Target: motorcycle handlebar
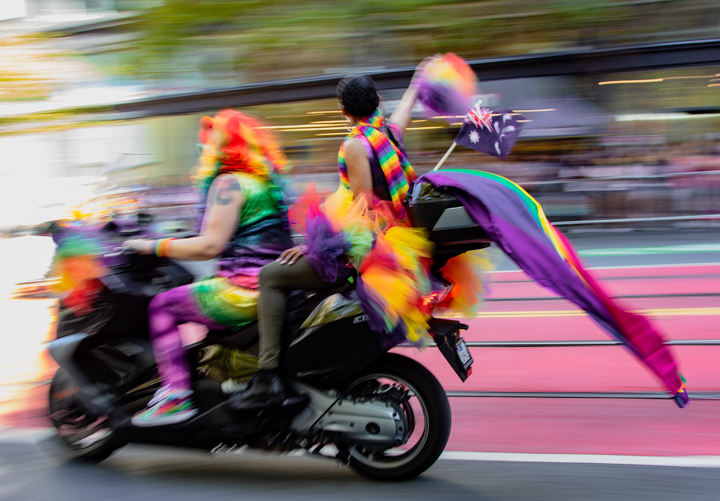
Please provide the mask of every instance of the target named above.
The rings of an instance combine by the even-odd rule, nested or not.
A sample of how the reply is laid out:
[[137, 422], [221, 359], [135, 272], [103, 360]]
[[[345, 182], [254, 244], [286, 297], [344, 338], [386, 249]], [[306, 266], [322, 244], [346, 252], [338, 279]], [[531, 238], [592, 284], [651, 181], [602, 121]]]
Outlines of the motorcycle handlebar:
[[116, 248], [111, 252], [104, 255], [105, 258], [115, 258], [125, 256], [133, 256], [138, 254], [137, 250], [131, 247], [122, 246]]

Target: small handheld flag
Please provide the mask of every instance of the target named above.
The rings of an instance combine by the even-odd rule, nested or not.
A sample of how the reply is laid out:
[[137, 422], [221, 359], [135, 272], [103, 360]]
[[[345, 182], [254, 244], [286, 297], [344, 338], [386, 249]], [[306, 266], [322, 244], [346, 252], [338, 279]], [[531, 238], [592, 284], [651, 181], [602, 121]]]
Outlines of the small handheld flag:
[[467, 114], [454, 143], [506, 160], [516, 141], [522, 128], [524, 117], [505, 107], [499, 108], [491, 112], [487, 109], [480, 106], [480, 102], [476, 102]]
[[463, 123], [455, 140], [443, 157], [433, 169], [433, 171], [439, 170], [456, 146], [458, 144], [483, 153], [506, 160], [513, 147], [522, 129], [524, 117], [505, 107], [498, 108], [492, 112], [480, 106], [481, 102], [477, 101], [465, 117]]

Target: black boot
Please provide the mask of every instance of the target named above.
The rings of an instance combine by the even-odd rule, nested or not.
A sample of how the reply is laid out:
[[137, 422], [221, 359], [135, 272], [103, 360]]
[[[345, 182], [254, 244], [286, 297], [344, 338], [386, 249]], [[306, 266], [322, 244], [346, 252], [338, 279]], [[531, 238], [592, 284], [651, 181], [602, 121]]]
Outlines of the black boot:
[[245, 392], [233, 394], [228, 401], [230, 408], [234, 410], [258, 410], [270, 408], [281, 407], [286, 398], [289, 396], [278, 370], [273, 370], [259, 369], [250, 382], [250, 386]]

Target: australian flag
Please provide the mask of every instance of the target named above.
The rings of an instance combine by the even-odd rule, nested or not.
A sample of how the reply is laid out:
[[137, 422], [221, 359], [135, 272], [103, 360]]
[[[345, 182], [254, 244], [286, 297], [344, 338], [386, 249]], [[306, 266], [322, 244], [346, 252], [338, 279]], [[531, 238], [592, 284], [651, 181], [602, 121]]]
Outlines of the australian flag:
[[471, 109], [466, 116], [459, 132], [455, 140], [456, 143], [481, 152], [506, 160], [516, 141], [522, 128], [524, 117], [515, 113], [508, 108], [502, 107], [492, 111], [481, 107], [479, 100]]

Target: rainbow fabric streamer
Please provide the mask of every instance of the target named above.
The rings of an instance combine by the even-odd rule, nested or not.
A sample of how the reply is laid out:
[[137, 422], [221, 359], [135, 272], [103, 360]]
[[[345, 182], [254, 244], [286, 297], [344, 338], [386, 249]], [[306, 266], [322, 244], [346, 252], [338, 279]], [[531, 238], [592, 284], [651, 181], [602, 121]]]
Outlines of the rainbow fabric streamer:
[[[405, 155], [379, 130], [386, 122], [377, 109], [373, 114], [357, 123], [345, 140], [354, 137], [358, 137], [370, 147], [369, 154], [377, 154], [383, 172], [387, 181], [396, 217], [401, 221], [407, 221], [403, 202], [408, 189], [408, 183], [413, 181], [417, 176]], [[341, 185], [346, 191], [350, 189], [344, 152], [344, 141], [338, 153], [338, 163]]]
[[452, 53], [447, 53], [430, 61], [423, 69], [419, 78], [418, 91], [418, 100], [422, 105], [428, 118], [435, 116], [440, 116], [451, 122], [457, 121], [455, 117], [465, 115], [470, 107], [473, 95], [477, 93], [477, 78], [475, 73], [463, 59]]
[[457, 169], [449, 169], [422, 175], [417, 182], [427, 181], [436, 187], [448, 188], [462, 203], [475, 222], [484, 229], [490, 238], [522, 269], [540, 284], [579, 306], [611, 335], [620, 341], [656, 374], [681, 408], [690, 402], [683, 379], [677, 370], [677, 364], [661, 335], [645, 317], [628, 311], [618, 304], [583, 267], [568, 241], [546, 218], [540, 205], [522, 188], [506, 178], [486, 172]]

